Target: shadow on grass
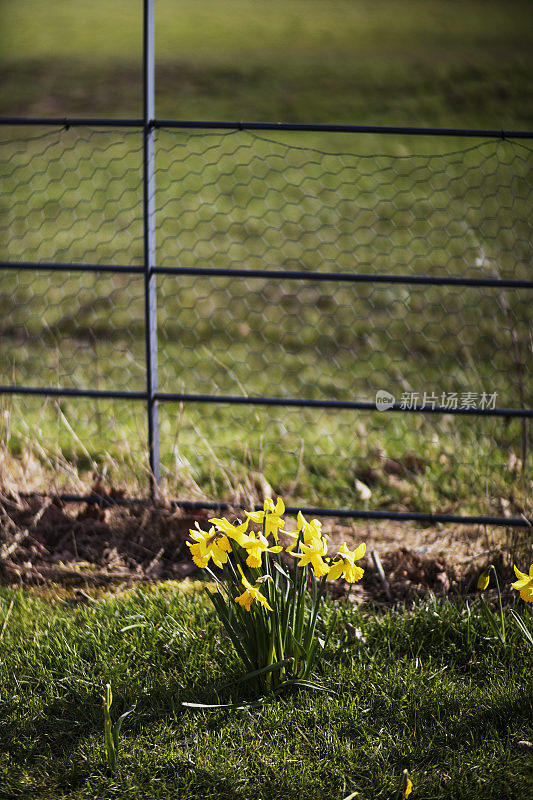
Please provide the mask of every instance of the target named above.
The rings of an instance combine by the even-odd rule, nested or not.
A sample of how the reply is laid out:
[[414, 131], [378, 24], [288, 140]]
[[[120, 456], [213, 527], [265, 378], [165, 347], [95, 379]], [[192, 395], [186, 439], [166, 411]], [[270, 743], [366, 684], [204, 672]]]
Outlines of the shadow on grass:
[[[531, 722], [530, 711], [531, 691], [525, 688], [512, 700], [498, 699], [494, 702], [481, 706], [466, 708], [463, 700], [448, 697], [444, 694], [437, 699], [433, 696], [427, 700], [416, 704], [416, 720], [412, 714], [389, 709], [370, 709], [370, 713], [363, 723], [355, 721], [339, 725], [338, 736], [351, 738], [360, 735], [361, 724], [371, 724], [377, 732], [385, 728], [392, 733], [397, 730], [397, 737], [400, 742], [405, 736], [406, 728], [410, 728], [413, 737], [426, 742], [424, 757], [439, 760], [438, 754], [451, 747], [460, 748], [465, 747], [467, 742], [469, 749], [482, 743], [491, 729], [499, 736], [510, 734]], [[398, 764], [402, 769], [406, 766], [404, 758], [398, 757]], [[439, 716], [438, 721], [436, 715], [437, 708]]]
[[[153, 780], [159, 789], [175, 787], [202, 795], [238, 800], [248, 795], [229, 779], [195, 766], [182, 757], [172, 758], [162, 764], [140, 763], [131, 768], [125, 763], [114, 776], [107, 772], [102, 741], [101, 760], [76, 761], [74, 754], [82, 738], [102, 732], [99, 708], [81, 720], [73, 720], [73, 710], [80, 707], [80, 697], [72, 695], [47, 705], [39, 720], [16, 726], [4, 727], [5, 741], [11, 740], [10, 750], [12, 762], [27, 770], [44, 755], [54, 773], [54, 780], [44, 776], [41, 785], [35, 783], [27, 789], [19, 778], [13, 784], [14, 796], [25, 798], [49, 797], [53, 790], [80, 790], [90, 778], [95, 790], [105, 790], [111, 780], [125, 789], [140, 786], [148, 790]], [[479, 751], [484, 745], [488, 733], [504, 739], [529, 721], [528, 710], [531, 697], [525, 688], [511, 703], [499, 698], [493, 704], [467, 709], [461, 701], [443, 694], [417, 703], [417, 720], [412, 736], [425, 741], [423, 760], [444, 767], [451, 749], [464, 754]], [[385, 727], [392, 735], [385, 757], [392, 770], [399, 771], [409, 765], [409, 754], [393, 743], [396, 730], [399, 742], [405, 742], [405, 729], [412, 721], [399, 711], [373, 708], [368, 716], [353, 722], [338, 720], [337, 734], [339, 739], [356, 740], [361, 736], [361, 725], [378, 738]], [[169, 716], [177, 722], [185, 710], [180, 704], [185, 694], [182, 690], [170, 690], [166, 687], [157, 687], [138, 704], [136, 719], [124, 734], [123, 745], [129, 753], [135, 746], [135, 740], [145, 726]], [[263, 799], [299, 796], [285, 785], [280, 775], [258, 776], [257, 792]], [[232, 712], [215, 712], [202, 716], [201, 725], [206, 732], [220, 730]], [[320, 793], [320, 785], [299, 786], [310, 797], [327, 797]], [[196, 701], [213, 701], [213, 693], [207, 689], [194, 695]], [[243, 701], [243, 696], [233, 691], [219, 701]], [[205, 685], [208, 686], [209, 676], [205, 674]], [[436, 715], [436, 702], [438, 706], [438, 725]]]
[[[13, 701], [3, 703], [0, 719], [2, 730], [2, 740], [0, 751], [8, 753], [11, 761], [21, 768], [31, 769], [36, 762], [42, 759], [53, 758], [69, 764], [81, 741], [93, 735], [102, 737], [102, 763], [104, 767], [103, 715], [99, 692], [96, 688], [90, 700], [80, 692], [72, 691], [42, 706], [33, 718], [16, 719], [21, 706]], [[177, 723], [185, 713], [193, 713], [181, 704], [185, 701], [216, 704], [253, 702], [259, 696], [245, 684], [240, 686], [231, 685], [217, 693], [216, 687], [239, 677], [234, 671], [213, 681], [213, 672], [207, 671], [195, 676], [190, 688], [174, 687], [163, 681], [138, 698], [133, 698], [116, 690], [112, 713], [113, 720], [135, 703], [135, 711], [126, 721], [123, 731], [124, 736], [137, 736], [145, 726], [165, 720]], [[89, 775], [94, 773], [94, 764], [88, 762], [86, 768], [78, 763], [72, 768], [67, 768], [63, 778], [58, 778], [58, 785], [73, 787], [82, 785]], [[221, 719], [231, 712], [221, 710], [208, 715], [201, 723], [206, 730], [216, 730], [220, 727]], [[35, 787], [26, 795], [21, 785], [17, 790], [21, 797], [34, 795]]]
[[176, 788], [182, 791], [193, 790], [196, 796], [216, 797], [222, 800], [243, 800], [249, 796], [237, 789], [234, 782], [226, 778], [222, 778], [213, 772], [196, 767], [185, 760], [177, 758], [168, 760], [165, 764], [154, 766], [150, 764], [133, 767], [124, 763], [112, 774], [104, 763], [60, 767], [55, 772], [55, 778], [43, 777], [42, 781], [34, 780], [31, 786], [26, 787], [12, 783], [10, 788], [6, 785], [0, 792], [0, 800], [11, 800], [15, 797], [30, 800], [48, 800], [58, 792], [75, 792], [82, 789], [90, 781], [90, 789], [97, 796], [105, 796], [106, 791], [113, 789], [113, 796], [123, 796], [116, 791], [128, 793], [135, 791], [135, 797], [151, 797], [152, 785], [159, 798], [161, 790]]

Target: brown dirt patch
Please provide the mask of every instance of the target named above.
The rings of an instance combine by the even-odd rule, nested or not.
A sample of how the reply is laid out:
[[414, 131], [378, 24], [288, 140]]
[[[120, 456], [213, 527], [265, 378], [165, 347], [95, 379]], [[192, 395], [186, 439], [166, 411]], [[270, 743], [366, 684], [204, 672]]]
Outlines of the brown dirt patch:
[[[53, 497], [22, 497], [0, 496], [0, 582], [12, 585], [29, 584], [38, 585], [57, 584], [82, 587], [131, 583], [187, 577], [197, 571], [185, 543], [189, 530], [197, 519], [202, 526], [212, 512], [203, 511], [188, 513], [164, 503], [158, 504], [110, 505], [105, 508], [84, 503], [65, 503]], [[508, 560], [496, 555], [507, 541], [505, 532], [489, 534], [478, 529], [451, 527], [417, 528], [407, 523], [366, 523], [326, 520], [323, 529], [330, 536], [331, 553], [344, 539], [350, 545], [365, 540], [367, 544], [367, 555], [362, 563], [366, 573], [363, 579], [353, 590], [353, 598], [356, 603], [370, 598], [383, 602], [407, 599], [429, 592], [447, 593], [458, 587], [471, 588], [482, 564], [497, 557], [506, 572], [509, 566]], [[329, 588], [335, 597], [343, 596], [348, 588], [340, 580]], [[381, 562], [386, 581], [378, 574]]]
[[187, 515], [169, 508], [146, 505], [121, 506], [116, 504], [104, 509], [90, 504], [67, 503], [51, 498], [4, 498], [0, 503], [0, 580], [9, 583], [46, 583], [52, 581], [71, 584], [93, 584], [123, 581], [127, 582], [182, 577], [192, 572], [194, 567], [189, 560], [185, 542], [189, 529], [196, 519], [205, 520], [206, 514]]

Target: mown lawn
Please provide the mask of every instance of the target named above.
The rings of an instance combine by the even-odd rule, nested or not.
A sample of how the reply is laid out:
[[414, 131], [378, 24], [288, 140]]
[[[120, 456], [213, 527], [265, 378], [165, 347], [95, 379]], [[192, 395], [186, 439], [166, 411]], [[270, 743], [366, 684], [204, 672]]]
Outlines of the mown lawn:
[[[238, 676], [239, 666], [197, 584], [189, 588], [170, 583], [111, 594], [73, 596], [52, 588], [43, 595], [4, 588], [0, 591], [2, 642], [0, 706], [3, 756], [0, 762], [0, 798], [19, 798], [232, 798], [246, 800], [297, 798], [339, 800], [356, 791], [358, 800], [393, 799], [399, 786], [402, 770], [408, 768], [414, 784], [412, 798], [481, 800], [528, 797], [533, 786], [532, 759], [515, 747], [519, 740], [532, 740], [532, 658], [508, 617], [509, 640], [503, 649], [480, 615], [477, 600], [452, 602], [430, 598], [413, 607], [378, 612], [346, 606], [325, 662], [316, 677], [334, 693], [302, 692], [266, 700], [262, 707], [228, 711], [194, 712], [181, 706], [181, 702], [246, 702], [256, 698], [241, 687], [216, 693], [215, 687]], [[113, 776], [107, 769], [103, 744], [101, 694], [107, 681], [113, 685], [113, 718], [135, 704], [135, 711], [124, 722], [120, 766]], [[357, 632], [351, 643], [346, 643], [345, 624], [352, 624]], [[524, 604], [516, 608], [526, 618]]]

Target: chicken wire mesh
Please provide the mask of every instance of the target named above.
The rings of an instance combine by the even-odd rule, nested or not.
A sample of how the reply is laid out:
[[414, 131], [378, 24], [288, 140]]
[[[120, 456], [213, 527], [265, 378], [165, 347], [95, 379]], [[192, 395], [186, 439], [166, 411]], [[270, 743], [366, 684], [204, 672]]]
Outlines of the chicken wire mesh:
[[[406, 152], [406, 146], [388, 141], [390, 153], [374, 154], [386, 145], [376, 137], [352, 137], [349, 145], [369, 152], [333, 152], [306, 145], [293, 133], [273, 139], [249, 131], [203, 134], [158, 130], [157, 223], [160, 266], [178, 265], [286, 269], [453, 276], [530, 277], [531, 150], [521, 143], [492, 140], [457, 150], [434, 140], [424, 144], [426, 152]], [[323, 144], [337, 149], [340, 143], [330, 135]]]
[[[520, 513], [530, 488], [531, 434], [525, 420], [476, 415], [410, 413], [413, 403], [463, 408], [532, 408], [530, 292], [516, 288], [372, 282], [371, 276], [531, 279], [531, 150], [515, 142], [495, 140], [458, 149], [431, 138], [416, 154], [403, 142], [388, 141], [389, 151], [377, 155], [376, 138], [271, 135], [157, 130], [156, 135], [155, 206], [158, 357], [162, 463], [165, 486], [182, 500], [236, 500], [252, 498], [264, 481], [289, 499], [306, 505], [463, 513], [502, 513], [502, 500], [511, 494]], [[146, 389], [143, 249], [142, 132], [77, 128], [8, 139], [0, 145], [3, 184], [0, 244], [2, 260], [46, 262], [37, 270], [4, 269], [0, 273], [0, 383], [5, 385], [138, 392], [137, 399], [3, 398], [11, 450], [20, 454], [30, 439], [38, 443], [44, 461], [59, 453], [82, 470], [105, 471], [120, 483], [147, 476], [145, 407], [138, 399]], [[407, 412], [231, 404], [227, 397], [328, 402], [332, 400], [374, 403], [379, 391], [387, 391]], [[47, 262], [117, 266], [116, 272], [54, 271]], [[220, 275], [220, 269], [262, 270], [261, 275]], [[338, 279], [355, 273], [369, 275], [363, 283]], [[164, 274], [165, 270], [186, 267], [200, 274]], [[73, 475], [63, 468], [62, 486], [70, 488]], [[279, 274], [289, 269], [305, 273], [296, 279]], [[332, 273], [331, 279], [315, 280], [316, 273]]]
[[5, 139], [0, 142], [0, 151], [2, 220], [0, 224], [0, 245], [4, 258], [14, 260], [143, 265], [142, 182], [142, 138], [137, 131], [100, 131], [75, 128], [69, 130], [56, 129], [35, 135], [4, 131]]

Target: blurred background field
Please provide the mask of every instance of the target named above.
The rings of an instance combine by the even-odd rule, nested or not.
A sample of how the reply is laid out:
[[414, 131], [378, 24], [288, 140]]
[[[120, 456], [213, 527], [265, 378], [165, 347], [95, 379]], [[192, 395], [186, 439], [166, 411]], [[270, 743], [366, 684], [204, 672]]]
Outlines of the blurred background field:
[[[157, 237], [159, 266], [215, 266], [531, 279], [532, 150], [526, 143], [454, 139], [316, 134], [267, 135], [157, 132]], [[159, 118], [236, 119], [518, 128], [533, 128], [531, 3], [519, 2], [243, 2], [158, 2], [156, 6], [156, 113]], [[376, 391], [435, 393], [497, 392], [499, 407], [532, 407], [530, 293], [506, 290], [165, 276], [158, 278], [160, 389], [165, 391], [373, 401]], [[166, 490], [186, 499], [255, 499], [270, 488], [297, 503], [403, 510], [501, 514], [527, 512], [531, 490], [531, 431], [518, 420], [431, 415], [407, 415], [174, 403], [161, 406], [162, 457]], [[1, 258], [142, 265], [141, 139], [136, 132], [2, 129]], [[143, 276], [41, 272], [2, 271], [0, 290], [0, 382], [44, 386], [144, 390]], [[2, 114], [136, 116], [141, 114], [141, 3], [4, 2], [0, 35], [0, 105]], [[2, 398], [5, 465], [15, 462], [28, 487], [84, 489], [97, 473], [135, 493], [146, 485], [145, 416], [142, 402]], [[372, 498], [363, 500], [360, 483], [370, 488]]]
[[[156, 0], [157, 95], [156, 110], [161, 118], [263, 119], [291, 121], [470, 125], [532, 128], [533, 111], [531, 73], [532, 6], [527, 0], [446, 0], [292, 0], [258, 3], [253, 0], [202, 0]], [[123, 0], [77, 3], [61, 0], [45, 4], [35, 0], [1, 0], [0, 57], [4, 73], [0, 97], [3, 112], [40, 114], [139, 114], [141, 105], [141, 3]]]

